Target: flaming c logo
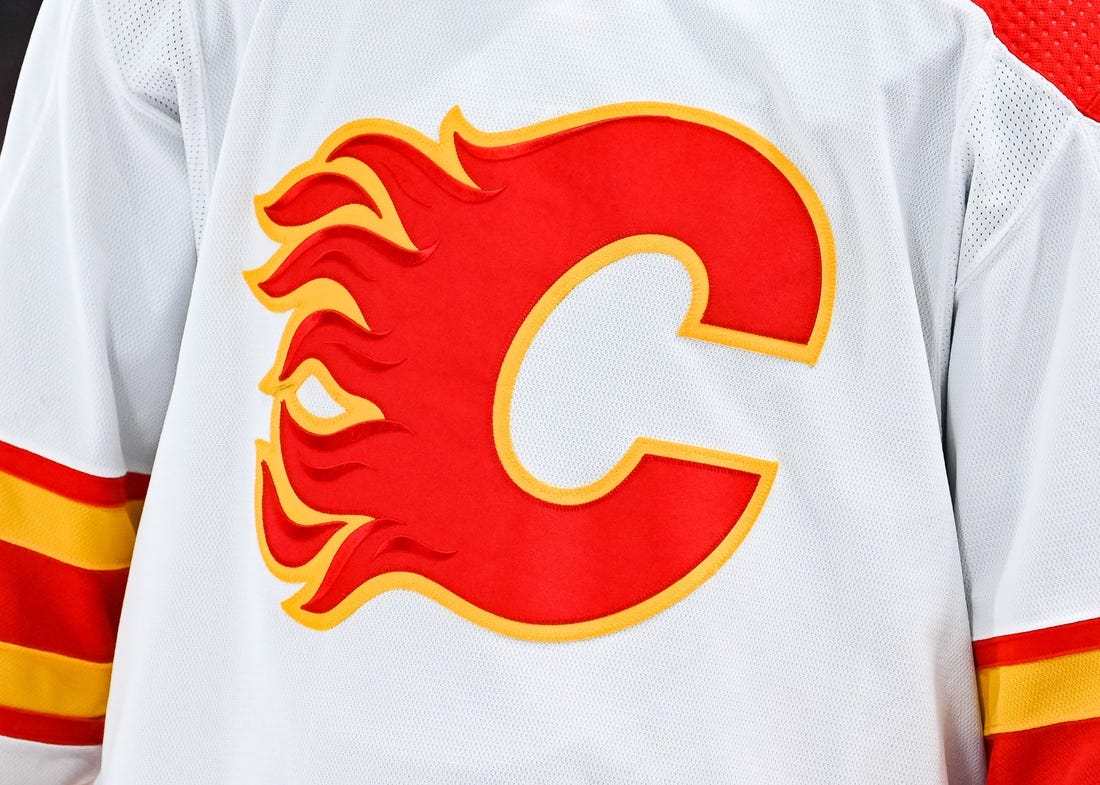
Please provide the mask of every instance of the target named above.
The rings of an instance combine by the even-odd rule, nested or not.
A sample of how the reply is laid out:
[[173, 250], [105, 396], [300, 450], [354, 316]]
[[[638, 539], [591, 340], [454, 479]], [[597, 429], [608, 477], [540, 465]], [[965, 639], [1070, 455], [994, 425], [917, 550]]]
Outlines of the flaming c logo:
[[[770, 142], [738, 123], [708, 112], [667, 104], [641, 103], [604, 107], [507, 133], [479, 132], [455, 109], [443, 119], [439, 143], [397, 122], [370, 119], [346, 125], [256, 204], [260, 223], [281, 248], [263, 267], [244, 274], [256, 297], [271, 311], [292, 313], [273, 368], [260, 387], [274, 398], [270, 440], [257, 442], [256, 518], [262, 555], [276, 577], [304, 585], [282, 605], [291, 616], [314, 629], [331, 628], [383, 591], [402, 587], [426, 595], [477, 624], [514, 637], [536, 640], [580, 639], [622, 629], [669, 607], [711, 577], [742, 541], [762, 508], [778, 463], [639, 435], [607, 476], [585, 487], [555, 488], [530, 475], [515, 454], [510, 425], [512, 393], [525, 353], [548, 316], [570, 291], [594, 272], [633, 253], [657, 252], [673, 256], [689, 270], [694, 294], [678, 335], [813, 365], [829, 330], [835, 278], [833, 242], [824, 209], [806, 179]], [[296, 391], [312, 376], [344, 410], [336, 417], [321, 418], [301, 404]]]

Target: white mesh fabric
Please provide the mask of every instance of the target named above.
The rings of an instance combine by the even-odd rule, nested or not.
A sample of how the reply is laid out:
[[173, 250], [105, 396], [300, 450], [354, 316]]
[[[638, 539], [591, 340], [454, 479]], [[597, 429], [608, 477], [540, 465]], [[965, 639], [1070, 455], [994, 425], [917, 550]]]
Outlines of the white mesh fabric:
[[[940, 365], [941, 331], [949, 322], [964, 187], [953, 175], [954, 142], [989, 62], [989, 32], [979, 14], [928, 2], [888, 13], [874, 2], [829, 6], [556, 2], [479, 4], [477, 12], [441, 3], [421, 13], [396, 3], [346, 4], [331, 16], [299, 3], [261, 4], [248, 44], [204, 18], [204, 46], [238, 74], [208, 74], [211, 128], [224, 121], [207, 229], [177, 384], [157, 463], [162, 476], [147, 505], [116, 668], [103, 782], [363, 782], [455, 784], [693, 782], [978, 783], [983, 774], [966, 607], [929, 367]], [[827, 206], [838, 240], [838, 306], [823, 356], [815, 368], [690, 341], [659, 343], [683, 306], [684, 268], [663, 256], [625, 259], [571, 293], [525, 362], [514, 412], [516, 441], [535, 476], [563, 483], [589, 478], [612, 458], [630, 430], [780, 460], [780, 476], [765, 513], [727, 567], [674, 608], [622, 633], [560, 646], [517, 641], [478, 628], [422, 596], [398, 591], [378, 597], [337, 628], [319, 635], [291, 622], [277, 605], [294, 589], [271, 576], [258, 555], [253, 506], [254, 440], [268, 435], [270, 402], [255, 386], [268, 370], [286, 317], [259, 308], [239, 276], [274, 252], [255, 222], [253, 196], [267, 190], [342, 123], [367, 116], [397, 120], [435, 137], [442, 115], [456, 103], [477, 127], [497, 131], [602, 104], [640, 99], [669, 101], [717, 111], [759, 129], [804, 171]], [[168, 553], [188, 569], [164, 570]]]
[[121, 71], [131, 90], [155, 109], [178, 121], [180, 112], [177, 91], [178, 74], [191, 66], [186, 54], [182, 10], [179, 2], [164, 2], [160, 0], [100, 0], [104, 26], [108, 33]]
[[[195, 147], [172, 116], [141, 100], [123, 80], [102, 15], [92, 1], [45, 3], [17, 91], [11, 130], [0, 153], [0, 364], [0, 440], [75, 470], [107, 478], [151, 469], [169, 397], [195, 262], [195, 217], [185, 147]], [[99, 746], [69, 747], [0, 739], [0, 783], [14, 785], [91, 783], [99, 768]], [[66, 522], [30, 509], [16, 509], [14, 517], [22, 523], [65, 531]], [[19, 623], [25, 604], [16, 600], [3, 610]], [[19, 591], [46, 592], [52, 587], [27, 585]], [[56, 624], [52, 617], [31, 623]]]
[[191, 196], [195, 241], [200, 242], [204, 225], [210, 161], [204, 88], [205, 76], [194, 10], [188, 0], [89, 0], [96, 8], [97, 20], [109, 42], [118, 71], [129, 94], [182, 128]]
[[150, 469], [171, 385], [195, 259], [184, 146], [179, 125], [139, 103], [119, 84], [111, 50], [90, 2], [71, 3], [63, 16], [48, 8], [46, 19], [57, 26], [40, 30], [35, 43], [52, 48], [55, 56], [21, 80], [14, 112], [23, 113], [24, 102], [38, 104], [35, 130], [8, 138], [0, 158], [0, 243], [3, 248], [0, 293], [4, 340], [0, 345], [0, 365], [20, 371], [6, 374], [0, 382], [0, 438], [78, 469], [105, 476]]
[[[1096, 363], [1096, 184], [1084, 126], [1055, 91], [1002, 52], [981, 13], [966, 2], [595, 2], [576, 0], [463, 4], [196, 0], [50, 0], [0, 168], [13, 186], [0, 218], [0, 261], [23, 249], [0, 294], [12, 326], [0, 377], [0, 434], [88, 470], [155, 467], [123, 612], [99, 785], [275, 785], [287, 783], [430, 785], [769, 783], [977, 785], [985, 779], [957, 514], [977, 634], [1082, 617], [1092, 605], [1095, 543], [1081, 522], [1100, 500], [1082, 483], [1098, 442], [1087, 373]], [[821, 197], [837, 240], [837, 293], [831, 330], [815, 367], [674, 336], [689, 296], [687, 271], [674, 258], [643, 254], [618, 261], [575, 288], [549, 318], [522, 365], [512, 412], [515, 443], [525, 467], [545, 481], [574, 486], [599, 476], [634, 436], [645, 435], [779, 461], [776, 484], [752, 533], [716, 575], [668, 610], [611, 635], [563, 644], [531, 643], [488, 631], [412, 591], [386, 592], [325, 633], [295, 623], [279, 604], [298, 588], [269, 572], [257, 541], [255, 440], [269, 438], [271, 399], [259, 391], [289, 316], [263, 309], [242, 279], [276, 250], [256, 221], [254, 202], [347, 121], [383, 117], [436, 137], [441, 117], [456, 104], [478, 128], [501, 131], [612, 102], [665, 101], [711, 110], [755, 128], [793, 161]], [[75, 774], [70, 751], [0, 741], [0, 784], [70, 785], [94, 771], [94, 749]], [[957, 507], [954, 511], [942, 447], [941, 410], [947, 380]], [[301, 400], [321, 413], [333, 402], [309, 385]], [[64, 39], [58, 74], [43, 52]], [[67, 156], [45, 154], [59, 137]]]
[[0, 738], [0, 781], [6, 785], [38, 785], [38, 783], [72, 785], [91, 785], [98, 773], [99, 767], [100, 748], [95, 746], [62, 748], [55, 746]]
[[958, 275], [959, 286], [978, 273], [989, 257], [987, 250], [1020, 212], [1029, 206], [1033, 193], [1044, 181], [1046, 171], [1069, 129], [1076, 110], [1044, 81], [1003, 50], [974, 107], [965, 131], [973, 166], [969, 187]]
[[1095, 524], [1100, 495], [1095, 479], [1100, 473], [1100, 426], [1095, 387], [1100, 359], [1100, 177], [1096, 164], [1097, 126], [1081, 119], [1062, 133], [1050, 133], [1057, 141], [1026, 203], [986, 252], [986, 261], [960, 284], [949, 388], [949, 444], [955, 468], [955, 495], [965, 568], [971, 591], [974, 636], [979, 639], [1100, 617], [1100, 535]]

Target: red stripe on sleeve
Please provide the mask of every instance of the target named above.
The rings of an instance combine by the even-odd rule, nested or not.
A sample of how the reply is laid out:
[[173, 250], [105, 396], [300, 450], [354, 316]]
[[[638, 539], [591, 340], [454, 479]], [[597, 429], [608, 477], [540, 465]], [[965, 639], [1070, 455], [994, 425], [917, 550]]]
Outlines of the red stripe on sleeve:
[[0, 472], [12, 475], [71, 500], [99, 506], [118, 506], [129, 500], [144, 499], [149, 481], [148, 475], [131, 473], [123, 477], [105, 478], [84, 473], [49, 460], [41, 456], [6, 443], [0, 442]]
[[129, 473], [123, 477], [124, 492], [127, 500], [144, 500], [147, 494], [150, 479], [150, 475], [134, 473]]
[[72, 566], [27, 549], [0, 541], [0, 624], [0, 641], [89, 661], [103, 663], [112, 661], [128, 570], [94, 571]]
[[982, 640], [974, 643], [976, 665], [980, 669], [997, 666], [1026, 663], [1059, 656], [1100, 649], [1100, 619], [1094, 619], [1069, 624]]
[[73, 718], [23, 711], [0, 706], [0, 736], [46, 744], [70, 746], [89, 746], [102, 744], [104, 732], [104, 718]]
[[1100, 782], [1100, 718], [1040, 727], [1024, 731], [993, 735], [988, 738], [989, 770], [987, 785], [1083, 785]]

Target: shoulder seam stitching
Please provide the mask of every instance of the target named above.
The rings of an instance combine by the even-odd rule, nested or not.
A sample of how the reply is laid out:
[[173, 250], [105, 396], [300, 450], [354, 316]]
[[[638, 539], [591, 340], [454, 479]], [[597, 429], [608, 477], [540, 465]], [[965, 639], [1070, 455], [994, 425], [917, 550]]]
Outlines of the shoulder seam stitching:
[[1094, 173], [1097, 177], [1098, 181], [1100, 181], [1100, 138], [1098, 138], [1098, 144], [1086, 144], [1084, 147], [1094, 169]]
[[994, 263], [994, 255], [1013, 234], [1023, 216], [1041, 192], [1055, 165], [1061, 158], [1065, 152], [1069, 142], [1079, 128], [1079, 116], [1070, 118], [1043, 166], [1031, 190], [1005, 221], [1003, 225], [979, 252], [964, 275], [956, 280], [955, 289], [956, 301], [963, 290], [967, 287], [982, 273]]
[[182, 129], [179, 123], [161, 113], [157, 112], [138, 99], [127, 79], [118, 60], [118, 55], [113, 44], [100, 7], [100, 0], [89, 0], [94, 18], [97, 31], [102, 36], [111, 66], [110, 71], [113, 79], [121, 88], [126, 101], [136, 112], [182, 138]]
[[[944, 282], [939, 293], [943, 303], [943, 325], [936, 339], [936, 365], [932, 382], [939, 398], [937, 403], [941, 421], [945, 411], [946, 382], [952, 341], [953, 323], [952, 310], [959, 263], [959, 247], [954, 248], [954, 268]], [[998, 66], [1000, 51], [1003, 47], [991, 30], [981, 60], [981, 71], [976, 75], [975, 84], [966, 99], [960, 121], [952, 135], [953, 154], [961, 147], [965, 147], [966, 130], [969, 126], [986, 84]]]
[[1000, 58], [1006, 51], [1002, 43], [994, 36], [987, 42], [986, 47], [984, 69], [979, 78], [972, 93], [967, 100], [960, 127], [964, 133], [969, 126], [983, 93], [988, 80], [992, 78], [1000, 62]]
[[[1073, 112], [1085, 116], [1083, 112], [1094, 106], [1100, 106], [1100, 92], [1090, 98], [1089, 102], [1084, 103], [1080, 108], [1067, 94], [1062, 88], [1057, 85], [1046, 75], [1040, 71], [1033, 65], [1024, 60], [993, 30], [993, 39], [997, 42], [1004, 53], [1013, 60], [1023, 66], [1033, 81], [1036, 79], [1042, 82], [1045, 88], [1056, 94], [1061, 101], [1069, 106]], [[985, 13], [985, 8], [978, 7]]]
[[[194, 118], [200, 134], [201, 153], [205, 172], [201, 186], [205, 192], [203, 196], [208, 206], [210, 194], [210, 179], [213, 173], [214, 163], [210, 157], [209, 108], [207, 101], [206, 67], [202, 42], [193, 5], [191, 0], [180, 0], [181, 13], [186, 17], [186, 24], [194, 53], [196, 75], [195, 79], [199, 95], [197, 97], [197, 107], [200, 117]], [[198, 227], [195, 238], [196, 254], [205, 231], [206, 215], [204, 210], [202, 227]]]

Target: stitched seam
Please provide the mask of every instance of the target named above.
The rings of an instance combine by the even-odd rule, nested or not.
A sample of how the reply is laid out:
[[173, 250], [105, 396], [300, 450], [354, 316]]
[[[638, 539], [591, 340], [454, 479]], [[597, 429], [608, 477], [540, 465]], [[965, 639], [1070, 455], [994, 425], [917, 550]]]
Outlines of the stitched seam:
[[1083, 101], [1079, 104], [1071, 99], [1063, 88], [1054, 83], [1047, 75], [1037, 69], [1037, 67], [1024, 60], [1010, 47], [998, 37], [994, 38], [1001, 46], [1005, 54], [1024, 68], [1026, 76], [1033, 82], [1041, 82], [1044, 90], [1049, 91], [1057, 95], [1061, 102], [1070, 106], [1077, 112], [1086, 111], [1100, 102], [1100, 92], [1095, 96], [1091, 105]]
[[[932, 379], [942, 425], [946, 412], [946, 385], [954, 325], [953, 312], [954, 308], [953, 297], [960, 259], [961, 245], [954, 248], [954, 272], [944, 283], [940, 291], [943, 326], [936, 338], [936, 363], [935, 378]], [[967, 135], [974, 113], [986, 86], [996, 72], [1002, 47], [990, 29], [990, 37], [986, 44], [980, 70], [976, 76], [975, 85], [965, 103], [965, 109], [952, 140], [953, 154], [964, 157], [968, 151]], [[945, 252], [951, 249], [944, 248]]]
[[191, 0], [181, 0], [181, 11], [193, 51], [195, 71], [195, 85], [198, 93], [195, 100], [197, 115], [194, 119], [196, 144], [199, 148], [199, 156], [204, 164], [202, 182], [197, 184], [202, 191], [204, 207], [201, 226], [195, 227], [195, 245], [197, 253], [204, 231], [210, 193], [210, 179], [213, 173], [213, 163], [210, 158], [206, 74], [204, 52]]
[[997, 252], [1014, 233], [1022, 218], [1044, 189], [1051, 172], [1066, 150], [1069, 141], [1077, 129], [1076, 123], [1068, 122], [1050, 153], [1029, 193], [1012, 212], [1001, 227], [975, 257], [968, 270], [956, 280], [955, 295], [957, 299], [965, 289], [993, 263]]
[[[1087, 155], [1092, 164], [1093, 169], [1093, 173], [1100, 182], [1100, 138], [1098, 138], [1098, 143], [1094, 145], [1087, 142], [1083, 145]], [[1095, 122], [1091, 121], [1087, 118], [1083, 118], [1093, 126], [1097, 126]], [[1085, 133], [1085, 129], [1081, 128], [1081, 133]]]
[[108, 58], [111, 66], [108, 70], [111, 79], [116, 82], [127, 102], [137, 113], [157, 123], [174, 134], [182, 138], [182, 129], [179, 123], [162, 113], [156, 111], [143, 102], [134, 94], [133, 89], [127, 80], [119, 62], [106, 25], [104, 13], [100, 8], [100, 0], [90, 0], [97, 31], [103, 40], [103, 44], [109, 54]]
[[986, 51], [983, 56], [983, 69], [978, 78], [975, 86], [965, 104], [965, 109], [962, 122], [959, 126], [964, 136], [969, 127], [975, 111], [989, 81], [995, 76], [1000, 59], [1005, 51], [1003, 46], [998, 39], [992, 36], [986, 45]]
[[[1014, 624], [983, 631], [981, 636], [973, 638], [974, 642], [978, 642], [996, 638], [1047, 630], [1051, 628], [1087, 621], [1091, 621], [1097, 618], [1095, 608], [1087, 611], [1068, 611], [1060, 615], [1041, 616], [1037, 618], [1025, 620]], [[988, 624], [987, 627], [997, 627], [997, 624]]]

